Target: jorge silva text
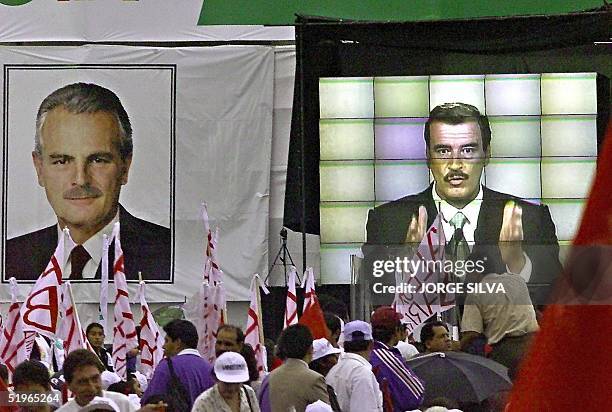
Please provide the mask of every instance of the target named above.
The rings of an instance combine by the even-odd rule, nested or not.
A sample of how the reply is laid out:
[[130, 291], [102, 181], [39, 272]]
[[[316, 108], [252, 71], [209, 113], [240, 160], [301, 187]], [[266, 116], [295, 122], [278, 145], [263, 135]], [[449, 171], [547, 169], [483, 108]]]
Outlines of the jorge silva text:
[[503, 283], [475, 283], [471, 282], [461, 283], [441, 283], [428, 282], [424, 283], [413, 284], [409, 283], [402, 283], [395, 285], [385, 285], [381, 283], [373, 283], [372, 288], [373, 292], [379, 294], [402, 294], [406, 295], [411, 294], [459, 294], [463, 293], [476, 294], [505, 294], [506, 292]]

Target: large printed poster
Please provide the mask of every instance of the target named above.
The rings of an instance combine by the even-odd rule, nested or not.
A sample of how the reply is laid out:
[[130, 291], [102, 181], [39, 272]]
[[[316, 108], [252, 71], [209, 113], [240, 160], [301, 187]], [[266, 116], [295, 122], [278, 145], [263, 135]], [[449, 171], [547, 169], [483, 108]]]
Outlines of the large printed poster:
[[[0, 61], [3, 65], [2, 280], [5, 284], [12, 275], [21, 283], [23, 296], [47, 265], [64, 227], [70, 228], [70, 237], [87, 251], [84, 259], [66, 255], [63, 278], [71, 280], [78, 302], [98, 302], [103, 253], [103, 235], [111, 235], [118, 221], [127, 277], [134, 287], [140, 276], [148, 283], [149, 301], [181, 301], [196, 290], [202, 277], [204, 241], [203, 227], [199, 219], [202, 202], [207, 202], [213, 224], [220, 227], [219, 259], [226, 274], [226, 285], [230, 299], [247, 299], [249, 275], [265, 269], [267, 261], [267, 232], [272, 106], [273, 52], [267, 47], [232, 47], [165, 49], [115, 46], [3, 48], [0, 52]], [[8, 301], [7, 288], [2, 288], [0, 299]], [[111, 245], [109, 260], [112, 266], [113, 250]]]

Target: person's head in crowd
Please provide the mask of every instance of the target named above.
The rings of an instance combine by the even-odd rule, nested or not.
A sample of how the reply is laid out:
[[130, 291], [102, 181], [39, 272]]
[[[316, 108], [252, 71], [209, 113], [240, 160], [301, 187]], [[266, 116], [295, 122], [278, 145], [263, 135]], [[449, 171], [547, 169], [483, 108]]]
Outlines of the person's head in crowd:
[[132, 385], [126, 381], [121, 381], [117, 382], [110, 385], [107, 389], [107, 391], [115, 392], [120, 393], [126, 395], [133, 393], [132, 389]]
[[122, 380], [117, 373], [106, 370], [104, 370], [101, 374], [102, 389], [106, 390], [109, 386]]
[[98, 351], [103, 348], [105, 336], [103, 327], [100, 323], [93, 322], [88, 325], [86, 329], [86, 336], [89, 342], [94, 349], [94, 350]]
[[429, 321], [422, 326], [420, 335], [421, 341], [425, 348], [426, 352], [442, 352], [451, 350], [451, 341], [449, 331], [446, 323], [439, 321]]
[[9, 376], [8, 369], [6, 365], [0, 363], [0, 379], [1, 379], [8, 385], [9, 382], [8, 381]]
[[341, 350], [335, 347], [325, 338], [321, 338], [313, 341], [313, 353], [311, 362], [309, 364], [309, 368], [324, 376], [326, 376], [329, 371], [338, 361], [338, 357], [341, 352]]
[[320, 293], [317, 297], [322, 310], [325, 312], [329, 312], [334, 314], [340, 318], [343, 322], [347, 322], [349, 318], [347, 305], [341, 300], [331, 295]]
[[178, 319], [173, 320], [163, 327], [166, 334], [165, 338], [165, 342], [163, 346], [165, 356], [168, 357], [174, 356], [185, 349], [197, 349], [198, 339], [198, 334], [194, 324], [186, 320]]
[[331, 312], [324, 312], [324, 317], [326, 325], [330, 332], [330, 336], [329, 341], [335, 348], [339, 347], [338, 342], [341, 332], [341, 320], [338, 316]]
[[17, 392], [40, 393], [46, 393], [51, 391], [50, 376], [48, 369], [41, 362], [34, 360], [27, 360], [17, 365], [12, 377], [14, 390]]
[[257, 381], [259, 378], [259, 372], [257, 364], [257, 360], [255, 356], [255, 352], [250, 344], [243, 344], [240, 353], [246, 361], [249, 374], [249, 383], [253, 381]]
[[121, 188], [127, 181], [132, 159], [132, 129], [129, 117], [117, 95], [108, 89], [95, 84], [75, 83], [56, 90], [44, 99], [39, 108], [36, 121], [35, 145], [32, 157], [40, 186], [44, 188], [47, 198], [57, 217], [60, 227], [69, 227], [72, 238], [80, 245], [111, 222], [117, 213]]
[[435, 107], [430, 113], [429, 118], [425, 125], [424, 134], [426, 145], [426, 155], [429, 168], [435, 181], [435, 190], [441, 198], [457, 208], [462, 208], [477, 196], [480, 190], [480, 182], [482, 173], [490, 158], [490, 149], [491, 131], [487, 117], [481, 114], [476, 107], [463, 103], [446, 103]]
[[233, 352], [225, 352], [218, 357], [214, 364], [214, 372], [219, 392], [224, 399], [231, 399], [239, 395], [239, 392], [242, 384], [249, 381], [249, 374], [245, 359], [239, 353]]
[[424, 409], [435, 407], [442, 407], [448, 409], [455, 409], [459, 408], [459, 404], [454, 400], [444, 397], [436, 397], [426, 402], [423, 406]]
[[345, 324], [343, 335], [344, 337], [344, 351], [348, 353], [355, 353], [360, 355], [369, 360], [373, 339], [371, 325], [361, 320], [356, 320]]
[[231, 351], [240, 353], [244, 344], [244, 334], [241, 328], [228, 324], [224, 324], [219, 327], [217, 331], [217, 336], [215, 346], [215, 352], [217, 358], [224, 352]]
[[286, 327], [281, 333], [278, 340], [278, 346], [279, 356], [283, 359], [299, 359], [304, 360], [307, 364], [311, 360], [313, 348], [312, 349], [313, 337], [311, 331], [306, 325], [296, 324]]
[[96, 354], [86, 349], [78, 349], [69, 353], [63, 364], [64, 376], [69, 389], [74, 395], [77, 404], [81, 406], [86, 406], [95, 396], [102, 396], [102, 391], [101, 372], [105, 369]]
[[381, 306], [375, 310], [371, 317], [370, 321], [372, 328], [372, 334], [374, 339], [387, 345], [393, 347], [401, 340], [402, 336], [405, 338], [405, 328], [401, 321], [401, 315], [394, 310], [391, 306]]

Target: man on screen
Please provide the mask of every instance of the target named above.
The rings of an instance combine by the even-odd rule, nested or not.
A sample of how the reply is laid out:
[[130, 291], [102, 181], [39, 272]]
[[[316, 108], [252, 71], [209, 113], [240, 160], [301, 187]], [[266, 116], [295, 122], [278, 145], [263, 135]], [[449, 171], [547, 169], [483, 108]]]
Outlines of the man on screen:
[[[420, 193], [402, 198], [371, 210], [368, 217], [366, 252], [382, 245], [402, 245], [419, 243], [440, 210], [443, 216], [442, 225], [448, 245], [447, 251], [456, 258], [483, 259], [486, 272], [503, 273], [507, 271], [522, 276], [530, 287], [535, 305], [544, 303], [549, 285], [562, 269], [558, 257], [559, 248], [550, 212], [546, 206], [529, 203], [514, 196], [494, 191], [481, 184], [482, 173], [490, 158], [491, 131], [487, 117], [483, 115], [473, 106], [463, 103], [447, 103], [435, 107], [431, 112], [424, 131], [427, 163], [434, 181], [427, 189]], [[480, 279], [467, 277], [467, 281]]]
[[[120, 237], [125, 259], [126, 279], [138, 279], [139, 270], [144, 279], [170, 279], [170, 229], [133, 217], [119, 202], [121, 186], [127, 184], [132, 158], [132, 129], [129, 117], [118, 97], [111, 91], [95, 84], [75, 83], [58, 89], [44, 99], [38, 110], [36, 121], [35, 147], [32, 157], [40, 186], [44, 188], [47, 198], [57, 217], [57, 224], [6, 241], [5, 276], [14, 276], [19, 280], [34, 280], [42, 273], [55, 249], [63, 228], [67, 227], [76, 245], [65, 266], [64, 275], [74, 280], [99, 278], [104, 234], [110, 237], [114, 223], [120, 221]], [[113, 266], [114, 248], [109, 246], [109, 268]]]

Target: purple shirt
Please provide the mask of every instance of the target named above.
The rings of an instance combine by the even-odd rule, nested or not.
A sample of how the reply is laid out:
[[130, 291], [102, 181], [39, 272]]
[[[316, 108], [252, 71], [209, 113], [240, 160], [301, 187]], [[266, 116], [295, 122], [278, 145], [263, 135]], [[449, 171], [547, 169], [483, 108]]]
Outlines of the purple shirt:
[[393, 411], [398, 412], [417, 409], [423, 401], [424, 395], [424, 383], [410, 369], [406, 364], [398, 349], [393, 347], [390, 347], [379, 341], [374, 341], [370, 359], [375, 376], [384, 395], [384, 389], [388, 387], [393, 403]]
[[[172, 363], [175, 374], [186, 389], [190, 396], [190, 408], [198, 396], [203, 392], [211, 387], [215, 384], [212, 373], [213, 369], [212, 365], [207, 361], [197, 354], [197, 350], [193, 350], [187, 349], [172, 357]], [[160, 394], [165, 394], [170, 380], [170, 373], [166, 357], [164, 358], [155, 369], [153, 376], [148, 386], [141, 399], [141, 405], [145, 405], [149, 397]]]

